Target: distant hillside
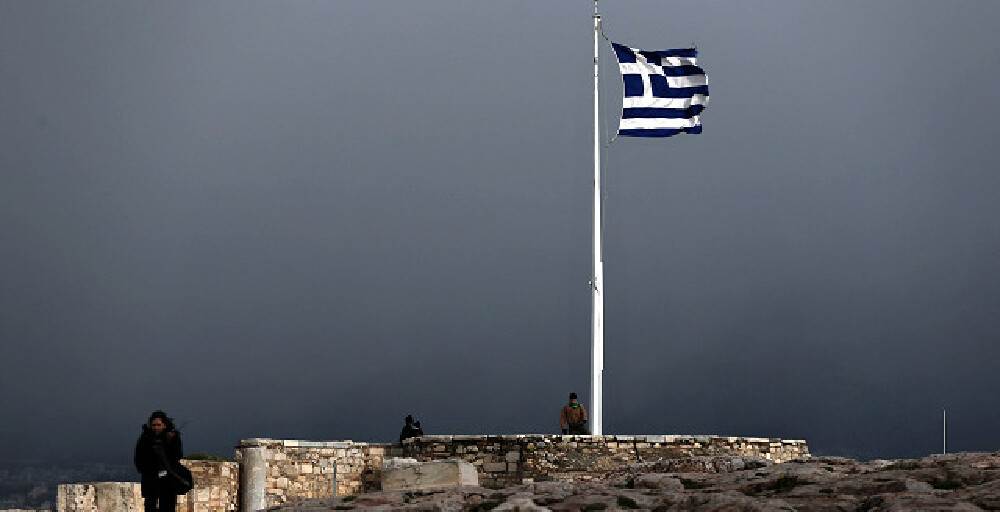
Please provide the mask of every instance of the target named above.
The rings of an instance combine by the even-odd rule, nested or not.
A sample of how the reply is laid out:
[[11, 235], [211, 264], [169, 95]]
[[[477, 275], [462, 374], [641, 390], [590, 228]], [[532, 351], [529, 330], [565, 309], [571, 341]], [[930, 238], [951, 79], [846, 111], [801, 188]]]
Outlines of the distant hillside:
[[64, 483], [95, 481], [137, 481], [137, 474], [134, 468], [128, 465], [117, 465], [101, 463], [86, 463], [60, 464], [29, 462], [0, 464], [0, 509], [54, 509], [57, 484]]

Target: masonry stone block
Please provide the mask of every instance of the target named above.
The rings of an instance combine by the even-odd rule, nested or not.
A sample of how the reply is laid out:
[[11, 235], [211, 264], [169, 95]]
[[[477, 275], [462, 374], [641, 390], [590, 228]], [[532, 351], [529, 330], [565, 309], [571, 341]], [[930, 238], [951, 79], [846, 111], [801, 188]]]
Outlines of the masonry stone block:
[[501, 472], [506, 471], [506, 463], [502, 462], [497, 463], [483, 463], [483, 471], [488, 472]]
[[459, 460], [443, 460], [439, 461], [421, 463], [383, 470], [381, 481], [382, 489], [387, 491], [410, 490], [417, 490], [459, 486], [475, 486], [480, 485], [475, 467], [467, 462]]

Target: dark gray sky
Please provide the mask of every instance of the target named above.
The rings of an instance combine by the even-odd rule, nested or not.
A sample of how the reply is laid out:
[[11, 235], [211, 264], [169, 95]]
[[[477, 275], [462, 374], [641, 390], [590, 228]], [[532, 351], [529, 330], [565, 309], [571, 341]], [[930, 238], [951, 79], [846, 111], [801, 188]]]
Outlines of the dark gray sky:
[[[591, 173], [591, 5], [589, 1], [64, 2], [0, 0], [0, 458], [127, 461], [139, 425], [153, 408], [164, 408], [183, 424], [188, 451], [227, 453], [241, 436], [384, 440], [395, 437], [406, 413], [418, 415], [430, 433], [552, 432], [566, 392], [588, 390]], [[632, 46], [657, 50], [697, 43], [712, 86], [703, 135], [659, 140], [618, 140], [606, 152], [606, 431], [613, 433], [695, 433], [806, 438], [815, 452], [868, 457], [915, 456], [940, 450], [940, 409], [948, 407], [952, 450], [997, 450], [1000, 427], [1000, 210], [999, 3], [991, 1], [683, 2], [606, 0], [603, 7], [607, 35]], [[619, 77], [605, 47], [604, 111], [610, 128], [617, 123]]]

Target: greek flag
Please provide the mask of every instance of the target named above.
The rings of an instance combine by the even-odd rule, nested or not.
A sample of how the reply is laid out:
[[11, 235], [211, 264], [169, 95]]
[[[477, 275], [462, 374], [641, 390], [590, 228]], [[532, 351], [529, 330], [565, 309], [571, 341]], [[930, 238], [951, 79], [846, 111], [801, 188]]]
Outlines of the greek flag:
[[668, 137], [682, 132], [694, 134], [702, 132], [700, 115], [709, 99], [707, 78], [702, 68], [697, 66], [697, 50], [693, 48], [656, 51], [643, 51], [612, 43], [618, 60], [624, 87], [623, 108], [618, 135], [637, 137]]

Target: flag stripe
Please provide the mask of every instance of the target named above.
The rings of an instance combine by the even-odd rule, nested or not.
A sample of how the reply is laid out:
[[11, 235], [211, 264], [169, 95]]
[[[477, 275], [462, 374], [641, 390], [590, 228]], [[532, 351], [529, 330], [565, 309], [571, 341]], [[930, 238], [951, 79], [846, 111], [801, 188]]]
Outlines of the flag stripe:
[[619, 130], [619, 136], [638, 137], [668, 137], [682, 133], [697, 134], [703, 133], [701, 125], [690, 127], [691, 128], [673, 129], [634, 129]]
[[666, 79], [671, 88], [686, 88], [702, 86], [707, 86], [707, 77], [704, 75], [693, 75], [691, 76], [681, 76], [679, 77], [667, 76]]
[[[669, 81], [667, 82], [668, 87], [663, 90], [656, 96], [651, 95], [646, 98], [690, 98], [697, 95], [701, 95], [708, 98], [708, 90], [707, 85], [692, 87], [683, 87], [677, 88], [669, 87]], [[631, 80], [633, 76], [635, 80], [633, 83], [642, 83], [639, 75], [623, 75], [623, 80], [627, 85]], [[639, 94], [629, 94], [629, 96], [642, 96]]]
[[687, 108], [692, 105], [705, 105], [708, 101], [708, 96], [701, 94], [695, 94], [689, 97], [673, 98], [664, 98], [637, 96], [624, 98], [623, 103], [623, 108]]
[[637, 57], [650, 59], [670, 57], [693, 58], [697, 58], [697, 50], [693, 48], [664, 50], [658, 51], [639, 51], [623, 45], [612, 43], [613, 48], [617, 55], [619, 63], [636, 62]]
[[693, 75], [704, 75], [703, 69], [695, 65], [687, 65], [669, 66], [641, 63], [625, 63], [619, 65], [622, 74], [653, 74], [679, 77]]
[[681, 119], [688, 118], [699, 115], [704, 109], [704, 105], [693, 105], [688, 108], [624, 108], [622, 114], [622, 119], [631, 119], [646, 118], [653, 119], [657, 118], [672, 119]]
[[692, 127], [700, 124], [700, 116], [693, 116], [689, 118], [682, 118], [678, 119], [672, 118], [622, 118], [620, 125], [620, 130], [637, 129], [679, 128]]
[[685, 57], [692, 58], [697, 57], [697, 50], [694, 48], [685, 48], [683, 49], [677, 49], [661, 50], [653, 52], [646, 52], [649, 53], [654, 53], [662, 57]]

